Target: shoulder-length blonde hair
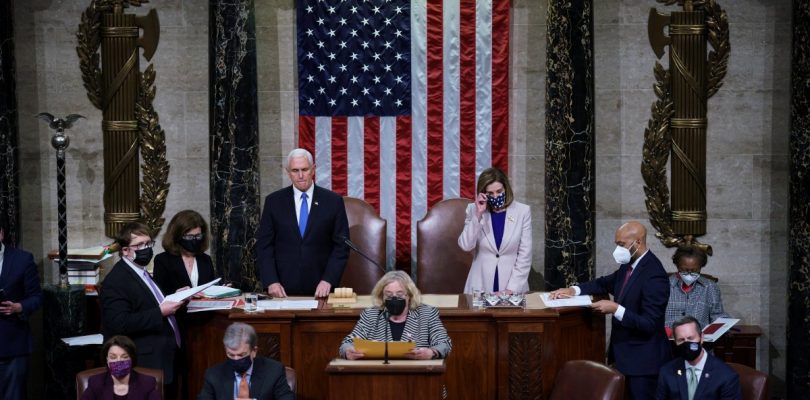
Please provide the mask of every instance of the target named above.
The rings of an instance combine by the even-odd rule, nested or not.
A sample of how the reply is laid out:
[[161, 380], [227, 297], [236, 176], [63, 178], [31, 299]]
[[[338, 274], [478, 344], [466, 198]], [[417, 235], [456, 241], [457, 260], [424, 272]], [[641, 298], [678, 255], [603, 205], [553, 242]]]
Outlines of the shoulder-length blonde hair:
[[421, 294], [419, 290], [408, 274], [403, 271], [390, 271], [383, 276], [376, 284], [371, 293], [372, 301], [373, 305], [379, 308], [382, 308], [384, 301], [384, 288], [389, 284], [393, 282], [398, 282], [406, 291], [409, 298], [409, 309], [415, 309], [421, 305]]
[[[482, 171], [478, 178], [477, 187], [477, 193], [486, 193], [486, 187], [493, 183], [499, 182], [503, 185], [506, 195], [504, 204], [504, 208], [508, 207], [513, 202], [514, 196], [508, 176], [501, 170], [495, 167], [491, 167], [483, 171]], [[487, 209], [491, 211], [491, 206], [487, 203]]]

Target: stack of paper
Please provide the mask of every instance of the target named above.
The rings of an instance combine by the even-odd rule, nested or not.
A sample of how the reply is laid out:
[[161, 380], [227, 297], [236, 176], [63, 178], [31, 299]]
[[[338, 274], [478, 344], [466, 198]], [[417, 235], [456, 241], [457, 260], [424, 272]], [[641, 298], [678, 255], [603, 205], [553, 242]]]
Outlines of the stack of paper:
[[212, 286], [221, 280], [218, 278], [214, 280], [203, 285], [198, 286], [177, 292], [169, 295], [165, 297], [164, 302], [167, 301], [180, 302], [192, 297], [193, 295], [198, 293]]
[[316, 309], [318, 306], [318, 300], [302, 300], [280, 299], [274, 299], [272, 300], [262, 300], [258, 301], [258, 308], [268, 310], [303, 310]]
[[103, 343], [103, 334], [93, 334], [91, 335], [62, 338], [61, 340], [69, 346], [95, 345], [99, 345]]
[[189, 313], [218, 310], [227, 310], [232, 308], [237, 301], [231, 300], [193, 300], [188, 303], [187, 308]]
[[566, 298], [557, 299], [553, 300], [550, 299], [550, 293], [546, 292], [547, 293], [541, 293], [541, 297], [543, 301], [547, 307], [570, 307], [574, 306], [583, 307], [588, 307], [592, 304], [591, 297], [587, 295], [574, 296]]
[[226, 286], [214, 285], [202, 291], [205, 297], [219, 299], [223, 298], [239, 296], [241, 293], [241, 289]]

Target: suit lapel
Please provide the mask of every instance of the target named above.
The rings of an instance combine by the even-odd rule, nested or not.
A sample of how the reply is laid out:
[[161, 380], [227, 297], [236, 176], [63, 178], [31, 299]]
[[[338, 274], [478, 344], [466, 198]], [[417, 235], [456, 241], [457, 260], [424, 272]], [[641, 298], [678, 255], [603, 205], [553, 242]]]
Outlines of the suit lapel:
[[312, 228], [314, 222], [317, 218], [320, 213], [319, 210], [319, 205], [320, 191], [318, 187], [314, 185], [312, 197], [310, 200], [308, 218], [303, 238], [302, 239], [307, 237]]
[[135, 273], [132, 269], [125, 261], [121, 260], [120, 263], [121, 263], [120, 267], [123, 267], [125, 271], [129, 274], [131, 278], [135, 280], [139, 286], [146, 292], [145, 295], [149, 298], [158, 306], [160, 305], [157, 300], [157, 299], [152, 291], [143, 280], [142, 278]]
[[410, 341], [415, 342], [417, 333], [419, 328], [419, 312], [416, 310], [408, 310], [408, 316], [406, 319], [406, 323], [403, 331], [401, 341]]
[[678, 392], [681, 400], [688, 400], [687, 370], [685, 369], [683, 360], [679, 359], [680, 363], [676, 364], [675, 375], [676, 380], [678, 388]]
[[[186, 270], [185, 264], [183, 260], [181, 255], [177, 256], [173, 256], [176, 258], [175, 267], [179, 269], [177, 270], [179, 277], [184, 283], [184, 287], [185, 286], [191, 287], [191, 283], [189, 274]], [[198, 264], [198, 275], [199, 273], [199, 262]]]
[[638, 280], [640, 275], [644, 273], [643, 267], [645, 263], [646, 253], [639, 261], [629, 278], [622, 291], [622, 286], [627, 272], [631, 269], [631, 264], [626, 264], [625, 274], [620, 277], [619, 289], [621, 292], [618, 303], [620, 303], [631, 289], [634, 282]]
[[0, 288], [5, 288], [6, 282], [10, 282], [9, 278], [14, 261], [13, 253], [8, 247], [4, 245], [3, 264], [2, 271], [0, 271]]
[[708, 352], [704, 351], [704, 356], [707, 357], [704, 367], [702, 371], [700, 371], [701, 376], [698, 382], [698, 385], [695, 391], [694, 399], [698, 399], [701, 398], [702, 394], [711, 383], [712, 374], [714, 365], [712, 357], [709, 356]]
[[511, 239], [514, 235], [517, 224], [514, 222], [518, 219], [515, 216], [515, 208], [511, 204], [506, 210], [506, 214], [504, 224], [504, 230], [500, 249], [506, 249]]
[[263, 376], [263, 368], [264, 364], [262, 360], [261, 361], [258, 355], [254, 360], [252, 373], [250, 383], [250, 387], [249, 392], [252, 398], [262, 398], [264, 392], [264, 386], [266, 383], [264, 379], [254, 379], [254, 377], [259, 377]]

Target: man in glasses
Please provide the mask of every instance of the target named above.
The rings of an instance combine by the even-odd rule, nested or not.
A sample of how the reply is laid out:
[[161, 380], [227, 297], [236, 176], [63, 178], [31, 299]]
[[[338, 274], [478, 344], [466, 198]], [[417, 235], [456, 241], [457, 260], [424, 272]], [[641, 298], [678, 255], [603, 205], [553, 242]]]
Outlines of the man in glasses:
[[164, 301], [164, 296], [146, 269], [153, 257], [152, 248], [154, 244], [149, 228], [144, 224], [136, 222], [126, 224], [115, 239], [119, 249], [120, 262], [116, 263], [104, 280], [100, 290], [103, 320], [103, 332], [105, 341], [115, 335], [127, 335], [136, 344], [139, 366], [164, 370], [166, 399], [174, 399], [176, 386], [174, 377], [175, 353], [182, 344], [175, 314], [184, 304], [183, 302]]

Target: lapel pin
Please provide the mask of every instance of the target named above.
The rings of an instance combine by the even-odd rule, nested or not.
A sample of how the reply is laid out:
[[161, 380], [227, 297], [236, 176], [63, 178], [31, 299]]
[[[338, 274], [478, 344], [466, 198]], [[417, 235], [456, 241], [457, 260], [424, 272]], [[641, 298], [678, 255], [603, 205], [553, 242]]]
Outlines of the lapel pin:
[[705, 373], [705, 378], [709, 378], [710, 376], [710, 374], [709, 373]]
[[319, 204], [316, 200], [314, 203], [315, 206], [318, 206]]
[[681, 376], [682, 374], [682, 372], [679, 368], [677, 371], [677, 375]]
[[508, 219], [510, 222], [514, 222], [514, 218], [513, 216], [509, 216]]

